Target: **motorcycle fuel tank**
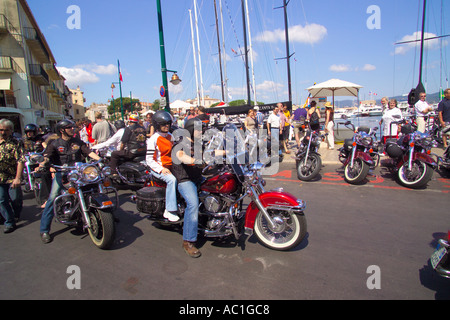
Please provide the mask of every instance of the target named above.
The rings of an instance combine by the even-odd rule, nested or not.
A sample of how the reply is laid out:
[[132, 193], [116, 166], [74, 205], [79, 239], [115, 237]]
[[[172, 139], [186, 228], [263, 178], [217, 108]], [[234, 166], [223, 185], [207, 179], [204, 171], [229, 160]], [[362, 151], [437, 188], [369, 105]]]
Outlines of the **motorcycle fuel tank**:
[[236, 191], [237, 187], [237, 183], [236, 179], [233, 174], [229, 173], [224, 174], [215, 176], [205, 181], [201, 186], [201, 190], [205, 192], [214, 193], [232, 193]]

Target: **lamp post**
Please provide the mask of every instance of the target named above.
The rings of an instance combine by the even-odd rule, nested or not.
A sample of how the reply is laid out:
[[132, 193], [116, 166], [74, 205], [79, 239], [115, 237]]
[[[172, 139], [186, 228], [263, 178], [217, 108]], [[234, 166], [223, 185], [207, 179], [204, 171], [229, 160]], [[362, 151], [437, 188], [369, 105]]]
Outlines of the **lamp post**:
[[172, 71], [167, 69], [166, 65], [165, 48], [164, 40], [163, 25], [162, 18], [161, 1], [157, 0], [157, 10], [158, 20], [159, 34], [160, 46], [161, 64], [162, 80], [163, 86], [165, 90], [165, 96], [166, 100], [165, 111], [170, 112], [170, 104], [168, 86], [167, 76], [167, 72], [171, 72], [174, 73], [170, 82], [175, 85], [177, 85], [182, 81], [178, 76], [176, 71]]
[[[120, 90], [120, 96], [121, 110], [121, 114], [122, 120], [124, 120], [124, 116], [123, 103], [122, 94], [121, 85], [120, 81], [118, 82], [112, 82], [111, 88], [114, 89], [116, 88], [115, 84], [119, 84]], [[113, 120], [116, 120], [115, 113], [115, 103], [114, 106], [114, 115], [115, 119]]]

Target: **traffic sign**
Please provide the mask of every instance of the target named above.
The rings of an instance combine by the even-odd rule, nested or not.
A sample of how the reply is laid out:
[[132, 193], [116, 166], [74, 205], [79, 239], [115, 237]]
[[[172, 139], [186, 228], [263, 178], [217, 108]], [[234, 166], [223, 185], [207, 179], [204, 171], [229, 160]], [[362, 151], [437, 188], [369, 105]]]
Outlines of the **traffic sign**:
[[165, 97], [165, 92], [166, 94], [165, 88], [166, 87], [162, 86], [160, 88], [160, 95], [161, 97]]

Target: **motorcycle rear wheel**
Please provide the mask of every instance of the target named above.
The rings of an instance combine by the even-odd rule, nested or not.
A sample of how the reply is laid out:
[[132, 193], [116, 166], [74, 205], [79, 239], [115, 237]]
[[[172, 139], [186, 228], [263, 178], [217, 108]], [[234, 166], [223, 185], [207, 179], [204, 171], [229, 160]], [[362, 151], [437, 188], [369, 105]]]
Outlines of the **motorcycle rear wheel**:
[[398, 171], [398, 177], [400, 184], [406, 187], [415, 189], [420, 188], [426, 185], [431, 179], [434, 171], [430, 166], [425, 163], [421, 161], [415, 160], [417, 161], [413, 161], [411, 170], [409, 170], [409, 163], [405, 162]]
[[321, 169], [322, 163], [321, 158], [318, 154], [314, 153], [310, 153], [308, 156], [308, 160], [306, 161], [306, 165], [304, 164], [305, 160], [304, 158], [300, 160], [298, 160], [296, 164], [297, 168], [297, 176], [299, 180], [305, 181], [309, 181], [315, 178], [319, 173]]
[[91, 228], [88, 228], [88, 232], [90, 237], [92, 241], [98, 248], [103, 249], [108, 249], [113, 244], [115, 235], [115, 231], [114, 218], [111, 210], [106, 210], [92, 209], [89, 213]]
[[305, 237], [307, 230], [306, 217], [302, 215], [295, 214], [280, 210], [268, 210], [270, 215], [277, 226], [273, 229], [261, 212], [257, 214], [254, 227], [254, 231], [259, 241], [265, 246], [273, 250], [286, 251], [296, 247]]
[[369, 165], [362, 160], [358, 158], [356, 158], [353, 162], [353, 169], [350, 165], [350, 162], [345, 166], [344, 171], [344, 178], [346, 182], [352, 184], [356, 184], [360, 183], [366, 178], [370, 168]]

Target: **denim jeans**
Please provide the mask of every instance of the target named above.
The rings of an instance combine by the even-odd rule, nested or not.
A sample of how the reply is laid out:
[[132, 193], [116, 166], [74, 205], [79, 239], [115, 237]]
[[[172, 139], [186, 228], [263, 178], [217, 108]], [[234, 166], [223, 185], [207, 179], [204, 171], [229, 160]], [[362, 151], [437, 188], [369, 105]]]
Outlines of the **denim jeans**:
[[164, 175], [156, 172], [152, 170], [151, 172], [153, 176], [167, 183], [166, 190], [166, 198], [165, 202], [166, 210], [172, 212], [176, 212], [178, 211], [177, 200], [176, 187], [177, 189], [177, 181], [174, 175], [172, 174]]
[[54, 205], [54, 201], [59, 195], [63, 187], [62, 180], [62, 172], [56, 172], [52, 185], [49, 197], [41, 217], [40, 229], [40, 233], [46, 233], [50, 232], [50, 228], [51, 224], [54, 214], [53, 209]]
[[15, 224], [14, 213], [13, 209], [11, 205], [11, 199], [9, 194], [10, 184], [0, 184], [0, 211], [5, 221], [4, 225], [7, 227], [14, 226]]
[[194, 182], [190, 181], [186, 181], [178, 184], [178, 190], [181, 195], [186, 201], [186, 208], [184, 217], [183, 234], [183, 240], [191, 242], [195, 242], [197, 240], [198, 226], [198, 215], [199, 203], [197, 186]]

